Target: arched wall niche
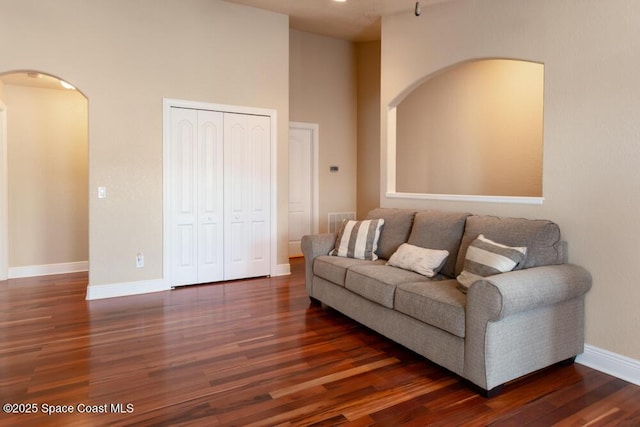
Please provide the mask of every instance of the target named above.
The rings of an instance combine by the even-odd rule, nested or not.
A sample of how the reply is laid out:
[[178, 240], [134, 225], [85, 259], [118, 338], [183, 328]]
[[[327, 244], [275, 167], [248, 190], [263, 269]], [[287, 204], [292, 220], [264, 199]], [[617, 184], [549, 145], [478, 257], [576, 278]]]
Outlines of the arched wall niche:
[[543, 200], [542, 185], [544, 76], [544, 65], [537, 62], [499, 58], [483, 58], [460, 62], [425, 76], [404, 90], [389, 104], [387, 117], [388, 131], [387, 197], [541, 204]]
[[88, 99], [82, 92], [53, 74], [37, 70], [21, 69], [0, 72], [0, 110], [4, 109], [3, 125], [0, 134], [0, 143], [3, 147], [0, 156], [0, 206], [0, 277], [14, 278], [88, 270], [88, 220], [89, 216], [88, 197]]
[[[72, 82], [68, 81], [63, 78], [50, 73], [37, 70], [27, 69], [19, 69], [15, 70], [0, 71], [0, 82], [6, 84], [37, 88], [67, 90], [73, 90], [81, 94], [84, 98], [88, 100], [88, 97], [77, 87]], [[61, 84], [63, 82], [71, 86], [70, 87], [66, 87]]]

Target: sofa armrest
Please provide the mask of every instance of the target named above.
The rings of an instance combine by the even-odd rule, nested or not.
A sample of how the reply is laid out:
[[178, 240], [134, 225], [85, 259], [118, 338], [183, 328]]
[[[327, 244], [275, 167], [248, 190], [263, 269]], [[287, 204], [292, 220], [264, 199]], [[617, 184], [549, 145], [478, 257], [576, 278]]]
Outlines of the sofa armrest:
[[334, 233], [323, 233], [325, 234], [306, 235], [302, 237], [301, 246], [302, 251], [305, 257], [313, 259], [318, 256], [324, 255], [328, 255], [330, 251], [334, 248], [337, 235]]
[[517, 313], [540, 307], [556, 304], [583, 295], [591, 289], [591, 275], [582, 267], [570, 264], [537, 267], [495, 275], [476, 282], [470, 287], [467, 297], [467, 315], [471, 315], [477, 321], [496, 321]]
[[480, 387], [488, 391], [518, 377], [574, 356], [583, 351], [584, 339], [584, 295], [591, 289], [591, 275], [583, 268], [577, 265], [564, 264], [537, 267], [500, 274], [473, 282], [467, 293], [464, 377]]
[[326, 255], [334, 248], [337, 235], [336, 233], [323, 233], [325, 234], [306, 235], [302, 237], [301, 243], [301, 247], [305, 260], [305, 284], [308, 295], [313, 296], [312, 288], [313, 268], [314, 259], [319, 256]]

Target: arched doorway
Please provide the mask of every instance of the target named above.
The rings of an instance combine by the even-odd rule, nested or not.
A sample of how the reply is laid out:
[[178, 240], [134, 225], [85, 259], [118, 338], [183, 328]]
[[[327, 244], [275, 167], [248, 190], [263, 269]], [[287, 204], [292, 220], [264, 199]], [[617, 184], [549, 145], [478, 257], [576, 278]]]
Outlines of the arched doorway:
[[0, 258], [0, 279], [37, 276], [88, 270], [88, 100], [82, 93], [59, 78], [37, 71], [0, 72], [0, 122], [0, 142], [3, 146], [0, 168], [1, 185], [0, 192]]

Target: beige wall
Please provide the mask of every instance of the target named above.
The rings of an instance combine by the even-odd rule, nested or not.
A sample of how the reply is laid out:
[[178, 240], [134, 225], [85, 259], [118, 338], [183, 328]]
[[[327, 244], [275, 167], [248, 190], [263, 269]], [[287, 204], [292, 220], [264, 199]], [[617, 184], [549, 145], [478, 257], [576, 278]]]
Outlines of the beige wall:
[[380, 202], [379, 198], [380, 188], [379, 182], [380, 170], [380, 53], [381, 44], [378, 40], [374, 42], [364, 42], [356, 44], [358, 82], [357, 87], [357, 204], [357, 213], [359, 218], [363, 218], [372, 209], [378, 207]]
[[640, 11], [640, 2], [633, 0], [572, 0], [556, 1], [494, 0], [486, 1], [460, 0], [429, 6], [418, 19], [409, 13], [383, 18], [381, 110], [384, 114], [389, 103], [411, 85], [430, 73], [461, 61], [485, 57], [501, 57], [532, 60], [545, 64], [544, 137], [544, 204], [540, 206], [391, 199], [386, 197], [386, 120], [382, 124], [382, 174], [381, 203], [385, 206], [406, 206], [536, 218], [547, 218], [558, 222], [569, 245], [569, 261], [586, 266], [593, 275], [593, 289], [587, 296], [586, 319], [586, 343], [635, 359], [640, 359], [640, 341], [638, 337], [640, 289], [634, 269], [640, 259], [640, 170], [638, 106], [640, 102], [638, 75], [640, 67], [640, 27], [637, 22]]
[[87, 100], [76, 91], [30, 88], [5, 84], [4, 99], [9, 113], [7, 119], [8, 200], [9, 218], [9, 268], [16, 267], [88, 261], [88, 181]]
[[396, 122], [396, 165], [403, 165], [396, 170], [396, 188], [397, 192], [444, 194], [542, 197], [543, 90], [544, 78], [544, 65], [532, 62], [497, 59], [488, 59], [461, 63], [430, 76], [397, 105]]
[[[277, 14], [215, 0], [120, 1], [102, 0], [61, 0], [54, 2], [39, 0], [0, 0], [0, 72], [27, 69], [37, 70], [62, 78], [77, 87], [89, 100], [89, 193], [95, 195], [98, 186], [107, 186], [108, 199], [90, 198], [89, 217], [90, 284], [94, 285], [162, 279], [163, 274], [163, 149], [162, 130], [163, 98], [170, 98], [275, 109], [278, 113], [278, 165], [287, 165], [289, 108], [288, 59], [288, 16]], [[278, 244], [277, 263], [287, 264], [287, 200], [288, 170], [280, 166], [277, 174], [278, 200]], [[145, 268], [135, 268], [135, 255], [140, 251], [145, 253]]]
[[[290, 121], [319, 123], [319, 232], [327, 232], [327, 213], [332, 212], [356, 211], [356, 154], [357, 134], [356, 119], [357, 97], [355, 48], [351, 42], [293, 30], [290, 34]], [[339, 167], [339, 172], [331, 173], [328, 168], [334, 165]]]

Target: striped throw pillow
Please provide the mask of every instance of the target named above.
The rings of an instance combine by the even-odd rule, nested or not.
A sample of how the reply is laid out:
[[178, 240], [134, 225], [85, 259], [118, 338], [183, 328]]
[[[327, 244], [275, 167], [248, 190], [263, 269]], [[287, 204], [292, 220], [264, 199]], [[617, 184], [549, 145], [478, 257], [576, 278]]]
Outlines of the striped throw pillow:
[[384, 223], [384, 219], [362, 220], [364, 221], [345, 220], [342, 225], [341, 229], [338, 233], [334, 249], [330, 253], [331, 255], [369, 260], [377, 260], [376, 250], [381, 229]]
[[464, 263], [463, 270], [457, 278], [460, 290], [466, 293], [471, 284], [476, 281], [485, 277], [513, 270], [519, 264], [523, 262], [527, 251], [527, 247], [511, 247], [498, 243], [479, 235], [470, 245], [467, 250]]

